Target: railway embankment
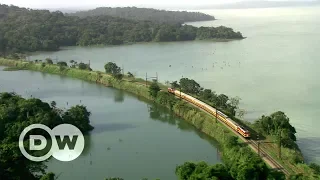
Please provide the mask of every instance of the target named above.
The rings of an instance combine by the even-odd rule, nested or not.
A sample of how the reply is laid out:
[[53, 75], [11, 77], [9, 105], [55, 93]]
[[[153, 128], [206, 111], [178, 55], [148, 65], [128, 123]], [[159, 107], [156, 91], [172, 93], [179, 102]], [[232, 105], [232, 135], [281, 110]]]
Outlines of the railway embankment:
[[[97, 83], [107, 86], [111, 86], [115, 88], [124, 90], [132, 93], [167, 107], [172, 110], [176, 114], [194, 126], [200, 131], [215, 139], [219, 142], [223, 160], [226, 165], [232, 170], [232, 176], [237, 178], [239, 171], [248, 171], [248, 176], [252, 175], [252, 178], [264, 179], [261, 177], [267, 177], [268, 175], [277, 174], [278, 172], [269, 169], [259, 156], [249, 148], [247, 144], [238, 139], [236, 135], [222, 124], [218, 122], [215, 118], [183, 101], [181, 101], [165, 91], [160, 91], [155, 99], [149, 95], [149, 88], [139, 79], [125, 77], [121, 80], [117, 80], [110, 75], [103, 72], [95, 71], [81, 70], [76, 68], [62, 67], [54, 64], [38, 63], [26, 61], [5, 59], [0, 59], [0, 65], [11, 67], [11, 70], [28, 70], [60, 75]], [[311, 173], [313, 171], [309, 170], [305, 172]], [[165, 87], [164, 85], [160, 85], [160, 87]], [[306, 169], [309, 166], [305, 166]]]

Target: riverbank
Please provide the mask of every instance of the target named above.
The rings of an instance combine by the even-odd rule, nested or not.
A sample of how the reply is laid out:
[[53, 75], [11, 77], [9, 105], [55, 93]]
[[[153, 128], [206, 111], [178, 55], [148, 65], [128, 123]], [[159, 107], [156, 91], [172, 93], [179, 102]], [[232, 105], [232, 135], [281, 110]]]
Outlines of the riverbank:
[[[60, 66], [41, 63], [37, 63], [24, 61], [19, 61], [4, 59], [0, 59], [0, 65], [14, 67], [17, 69], [24, 69], [62, 75], [70, 77], [98, 83], [108, 86], [110, 86], [130, 92], [147, 99], [155, 101], [160, 104], [168, 107], [191, 124], [201, 131], [216, 139], [220, 143], [225, 161], [230, 163], [236, 163], [240, 161], [240, 159], [235, 159], [232, 157], [240, 157], [239, 153], [242, 152], [241, 157], [242, 163], [251, 163], [252, 158], [257, 158], [261, 160], [259, 157], [245, 146], [237, 144], [239, 147], [236, 152], [234, 148], [230, 148], [228, 141], [236, 136], [223, 125], [219, 123], [216, 123], [214, 118], [199, 110], [187, 104], [176, 99], [164, 92], [161, 92], [161, 97], [154, 99], [149, 96], [148, 87], [146, 87], [142, 79], [138, 80], [134, 78], [130, 78], [126, 77], [122, 80], [116, 80], [111, 76], [102, 72], [96, 71], [89, 71], [65, 67], [61, 68]], [[166, 86], [162, 85], [161, 86], [164, 90]]]

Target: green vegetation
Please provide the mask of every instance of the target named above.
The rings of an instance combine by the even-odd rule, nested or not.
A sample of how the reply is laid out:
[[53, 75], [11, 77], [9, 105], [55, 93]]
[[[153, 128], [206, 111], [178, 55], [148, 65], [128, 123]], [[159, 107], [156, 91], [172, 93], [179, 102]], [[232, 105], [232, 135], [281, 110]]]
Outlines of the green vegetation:
[[312, 168], [317, 175], [320, 175], [320, 165], [313, 163], [312, 163], [308, 166], [311, 168]]
[[161, 90], [157, 82], [158, 81], [154, 81], [149, 87], [149, 93], [151, 97], [156, 98], [158, 94], [159, 91]]
[[90, 64], [86, 64], [81, 62], [82, 63], [77, 64], [77, 66], [75, 66], [82, 70], [87, 70], [92, 71], [92, 70], [89, 65]]
[[47, 10], [33, 10], [12, 6], [0, 5], [0, 12], [2, 13], [0, 17], [0, 56], [5, 56], [12, 55], [12, 59], [20, 56], [15, 53], [20, 53], [38, 51], [51, 51], [58, 50], [60, 46], [73, 46], [78, 45], [82, 46], [95, 45], [118, 45], [128, 43], [158, 41], [158, 42], [173, 41], [182, 41], [200, 39], [243, 39], [241, 32], [234, 32], [231, 28], [223, 27], [203, 27], [199, 28], [187, 25], [175, 24], [167, 24], [144, 21], [137, 21], [108, 16], [100, 16], [80, 18], [73, 16], [66, 16], [60, 12], [51, 12]]
[[[94, 128], [89, 123], [89, 118], [90, 114], [84, 106], [78, 106], [72, 107], [65, 112], [55, 106], [55, 102], [51, 102], [52, 107], [47, 103], [43, 102], [39, 99], [32, 98], [30, 99], [25, 99], [13, 93], [0, 93], [0, 175], [1, 179], [13, 180], [18, 179], [35, 180], [39, 179], [44, 180], [50, 180], [54, 179], [54, 174], [50, 173], [45, 175], [45, 170], [46, 166], [41, 162], [34, 162], [25, 158], [20, 151], [18, 144], [19, 137], [24, 128], [32, 124], [43, 124], [52, 129], [59, 124], [68, 123], [72, 124], [79, 128], [84, 134]], [[48, 137], [48, 134], [40, 131], [34, 131], [35, 133], [43, 135], [44, 137]], [[31, 151], [27, 153], [35, 156], [35, 152]], [[27, 138], [25, 142], [28, 142]]]
[[197, 12], [175, 11], [170, 11], [160, 10], [148, 8], [126, 7], [118, 7], [114, 8], [108, 7], [99, 7], [92, 10], [84, 11], [80, 11], [75, 13], [71, 13], [67, 15], [73, 16], [77, 16], [83, 18], [89, 16], [98, 16], [105, 15], [122, 18], [134, 20], [145, 21], [151, 21], [161, 23], [182, 23], [196, 21], [202, 21], [215, 20], [214, 17], [206, 14]]
[[58, 64], [56, 65], [67, 67], [69, 65], [65, 62], [61, 61], [56, 63]]
[[274, 113], [269, 116], [262, 116], [259, 120], [255, 121], [254, 125], [256, 130], [266, 136], [272, 136], [276, 137], [274, 138], [278, 140], [281, 133], [281, 142], [277, 142], [280, 143], [284, 147], [292, 149], [298, 149], [298, 147], [296, 143], [296, 135], [295, 137], [296, 132], [295, 128], [289, 123], [289, 119], [285, 114], [284, 112], [279, 111]]
[[45, 59], [47, 64], [53, 64], [53, 63], [52, 59], [48, 58]]
[[[63, 75], [76, 78], [99, 83], [110, 86], [130, 92], [142, 97], [156, 102], [171, 109], [174, 113], [181, 117], [196, 128], [209, 136], [214, 138], [219, 142], [222, 153], [222, 156], [229, 173], [234, 179], [256, 178], [267, 177], [270, 179], [280, 179], [284, 175], [281, 173], [277, 173], [266, 168], [266, 164], [260, 159], [257, 154], [252, 152], [250, 148], [245, 144], [238, 140], [233, 132], [229, 131], [223, 124], [219, 123], [211, 116], [192, 106], [185, 102], [181, 101], [170, 94], [164, 89], [158, 92], [155, 98], [150, 95], [150, 85], [153, 82], [148, 82], [149, 87], [145, 85], [144, 80], [125, 76], [123, 79], [119, 80], [112, 76], [113, 75], [97, 71], [93, 71], [81, 70], [77, 68], [68, 68], [61, 70], [58, 65], [53, 65], [47, 64], [43, 68], [42, 63], [38, 63], [22, 61], [16, 61], [4, 59], [0, 59], [0, 64], [8, 66], [31, 70]], [[310, 167], [305, 164], [299, 163], [293, 165], [304, 169], [296, 173], [302, 173], [291, 177], [294, 179], [319, 179], [317, 167], [313, 165]], [[216, 98], [221, 102], [212, 101], [212, 103], [228, 104], [236, 107], [239, 102], [240, 98], [227, 98], [222, 94], [220, 98]], [[200, 88], [191, 88], [191, 90], [200, 91], [197, 96], [201, 95], [204, 100], [208, 102], [207, 98], [212, 96], [213, 92]], [[184, 80], [183, 86], [188, 85], [194, 85], [198, 87], [197, 82], [190, 80]], [[281, 151], [286, 154], [290, 152], [290, 156], [295, 156], [301, 152], [294, 150], [291, 151]], [[290, 126], [280, 123], [281, 127], [286, 127], [290, 129]], [[165, 88], [166, 86], [157, 83], [159, 87]], [[176, 81], [173, 86], [180, 86]], [[280, 117], [285, 119], [285, 116], [278, 116]]]
[[[272, 157], [276, 159], [287, 169], [292, 172], [299, 174], [292, 179], [320, 179], [320, 174], [317, 173], [317, 166], [319, 165], [314, 164], [308, 165], [304, 163], [304, 159], [302, 154], [296, 142], [296, 131], [294, 127], [290, 124], [289, 119], [284, 112], [279, 111], [267, 116], [263, 116], [252, 124], [247, 123], [250, 127], [256, 131], [255, 133], [260, 134], [260, 139], [264, 139], [265, 142], [272, 142], [270, 143], [262, 143], [260, 147], [268, 151]], [[279, 155], [279, 149], [281, 149], [281, 153]]]
[[104, 67], [106, 72], [107, 73], [111, 74], [115, 79], [120, 80], [123, 78], [123, 74], [121, 74], [121, 68], [116, 65], [116, 64], [112, 62], [108, 62]]
[[283, 174], [276, 171], [271, 171], [268, 175], [260, 177], [255, 177], [255, 175], [253, 172], [249, 172], [241, 171], [236, 173], [240, 174], [235, 178], [231, 176], [230, 172], [227, 167], [222, 164], [218, 164], [210, 166], [204, 162], [195, 163], [189, 162], [187, 162], [182, 165], [178, 166], [176, 169], [176, 173], [179, 179], [182, 180], [193, 180], [197, 179], [202, 180], [202, 179], [209, 180], [231, 180], [235, 179], [240, 180], [242, 179], [247, 180], [252, 180], [257, 179], [261, 180], [265, 179], [272, 180], [285, 180], [285, 176]]
[[112, 62], [108, 62], [104, 67], [107, 74], [108, 73], [114, 75], [121, 73], [121, 68], [116, 65], [116, 64]]
[[180, 87], [183, 92], [184, 92], [198, 98], [200, 100], [222, 111], [228, 115], [231, 115], [231, 117], [235, 116], [238, 109], [239, 101], [240, 103], [240, 98], [237, 97], [233, 98], [229, 98], [227, 95], [223, 94], [218, 95], [216, 93], [209, 89], [205, 89], [198, 84], [195, 80], [186, 78], [181, 78], [179, 82], [179, 84], [175, 81], [171, 83], [171, 87], [175, 89], [180, 90]]
[[2, 70], [4, 71], [14, 71], [23, 70], [21, 68], [13, 67], [7, 67]]

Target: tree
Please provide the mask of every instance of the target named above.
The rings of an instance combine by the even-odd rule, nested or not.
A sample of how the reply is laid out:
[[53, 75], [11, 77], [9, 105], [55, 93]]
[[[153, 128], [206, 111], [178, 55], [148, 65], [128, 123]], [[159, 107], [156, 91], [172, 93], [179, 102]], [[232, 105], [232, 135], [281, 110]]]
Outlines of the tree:
[[47, 174], [40, 178], [42, 179], [39, 180], [55, 180], [55, 174], [53, 173], [49, 173]]
[[179, 83], [183, 91], [187, 93], [196, 94], [196, 95], [200, 93], [201, 89], [200, 85], [195, 81], [191, 79], [185, 78], [181, 78]]
[[243, 118], [246, 113], [247, 112], [243, 109], [239, 109], [237, 113], [238, 113], [238, 116], [241, 120]]
[[227, 102], [229, 99], [229, 97], [223, 94], [221, 94], [217, 96], [217, 101], [218, 99], [217, 105], [220, 107], [225, 108], [227, 106]]
[[112, 62], [108, 62], [104, 67], [107, 74], [108, 73], [113, 75], [120, 74], [121, 72], [121, 68], [116, 65], [116, 64]]
[[230, 103], [231, 106], [236, 107], [236, 110], [239, 106], [241, 98], [237, 96], [238, 97], [231, 98], [229, 99]]
[[54, 108], [52, 109], [56, 108], [56, 102], [55, 101], [51, 101], [51, 103], [50, 103], [52, 108]]
[[81, 63], [78, 64], [78, 68], [82, 70], [91, 70], [89, 71], [93, 70], [89, 67], [89, 65], [81, 62]]
[[174, 82], [170, 83], [171, 84], [171, 88], [176, 89], [180, 88], [180, 85], [176, 82], [178, 81], [172, 81]]
[[316, 174], [320, 175], [320, 165], [319, 165], [315, 163], [312, 163], [308, 166], [311, 168], [315, 171]]
[[118, 80], [121, 80], [123, 78], [123, 74], [119, 74], [121, 73], [113, 75], [114, 78]]
[[[18, 143], [21, 132], [28, 126], [32, 124], [42, 124], [47, 126], [52, 129], [53, 128], [60, 124], [66, 123], [70, 123], [83, 130], [84, 133], [89, 131], [91, 126], [89, 122], [88, 116], [91, 114], [82, 107], [76, 107], [69, 110], [65, 113], [64, 119], [59, 115], [57, 111], [47, 103], [35, 98], [25, 99], [14, 93], [0, 93], [0, 175], [1, 179], [20, 179], [35, 180], [39, 179], [44, 180], [49, 180], [54, 179], [54, 174], [52, 173], [45, 174], [46, 165], [42, 162], [37, 162], [31, 161], [24, 157], [20, 151]], [[39, 130], [38, 134], [48, 138], [48, 134], [40, 131]], [[53, 100], [50, 105], [55, 106], [55, 102]], [[35, 156], [36, 153], [31, 151], [31, 155]], [[25, 142], [29, 142], [27, 138]]]
[[[0, 56], [6, 56], [10, 54], [39, 51], [53, 51], [58, 50], [62, 46], [73, 46], [78, 45], [83, 46], [103, 44], [104, 45], [118, 45], [128, 43], [158, 41], [183, 41], [199, 39], [207, 39], [218, 38], [227, 39], [242, 38], [241, 32], [234, 32], [231, 28], [223, 27], [202, 27], [198, 28], [190, 25], [182, 25], [183, 21], [192, 21], [202, 19], [212, 19], [212, 17], [200, 13], [156, 11], [152, 9], [122, 8], [111, 16], [89, 16], [79, 19], [78, 17], [66, 15], [60, 12], [51, 12], [43, 10], [34, 10], [4, 5], [0, 5], [1, 12], [0, 31]], [[135, 13], [129, 16], [128, 10]], [[156, 20], [154, 23], [149, 20]], [[118, 18], [119, 14], [121, 14], [121, 18]], [[172, 23], [162, 23], [168, 21]], [[129, 19], [123, 19], [124, 16]]]
[[204, 89], [204, 90], [200, 92], [200, 97], [205, 100], [210, 100], [213, 96], [214, 93], [209, 89]]
[[134, 78], [134, 75], [130, 72], [127, 73], [127, 74], [129, 78]]
[[53, 64], [53, 63], [52, 59], [48, 58], [45, 59], [47, 64]]
[[286, 178], [285, 174], [276, 170], [271, 169], [268, 175], [267, 179], [270, 180], [286, 180]]
[[281, 141], [281, 145], [284, 147], [291, 148], [293, 149], [298, 147], [295, 143], [296, 139], [295, 133], [296, 135], [296, 131], [294, 127], [290, 124], [289, 119], [285, 114], [284, 112], [278, 111], [274, 113], [273, 113], [269, 116], [262, 116], [259, 120], [255, 121], [254, 125], [255, 125], [260, 132], [266, 135], [270, 135], [278, 137], [279, 133], [282, 132]]
[[149, 87], [149, 93], [151, 97], [156, 98], [159, 91], [161, 90], [157, 82], [158, 81], [153, 81], [151, 85]]
[[66, 111], [62, 117], [63, 121], [66, 123], [72, 124], [77, 126], [81, 132], [87, 132], [93, 129], [93, 127], [89, 124], [90, 122], [89, 118], [91, 114], [86, 108], [85, 106], [81, 105], [77, 105], [70, 108], [70, 109]]
[[57, 63], [57, 65], [65, 67], [67, 67], [69, 65], [65, 62], [61, 61]]
[[185, 163], [176, 167], [176, 176], [177, 174], [179, 180], [194, 180], [198, 179], [201, 180], [203, 179], [208, 180], [206, 179], [214, 180], [212, 179], [219, 180], [233, 180], [226, 167], [222, 164], [218, 164], [211, 166], [204, 162], [195, 163], [189, 162], [185, 162]]
[[226, 144], [228, 148], [231, 148], [237, 146], [239, 144], [238, 141], [238, 137], [232, 136], [228, 137], [226, 140]]

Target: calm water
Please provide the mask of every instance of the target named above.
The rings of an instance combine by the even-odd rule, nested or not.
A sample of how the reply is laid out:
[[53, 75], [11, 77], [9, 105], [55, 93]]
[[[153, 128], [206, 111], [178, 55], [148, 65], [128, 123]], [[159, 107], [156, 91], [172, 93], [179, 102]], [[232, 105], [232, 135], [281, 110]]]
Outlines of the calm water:
[[203, 12], [215, 15], [219, 20], [213, 21], [189, 23], [196, 26], [216, 26], [223, 25], [232, 27], [236, 30], [241, 32], [248, 38], [240, 41], [226, 42], [213, 42], [203, 41], [187, 42], [142, 44], [114, 47], [99, 47], [89, 48], [71, 47], [59, 52], [38, 54], [31, 57], [32, 59], [49, 57], [67, 61], [72, 59], [85, 62], [91, 61], [92, 68], [103, 70], [103, 65], [110, 60], [124, 67], [125, 71], [130, 71], [143, 78], [147, 72], [149, 76], [155, 76], [157, 71], [160, 81], [177, 80], [183, 76], [193, 78], [206, 88], [210, 88], [219, 93], [224, 93], [231, 96], [238, 96], [242, 98], [241, 108], [247, 109], [246, 120], [253, 121], [263, 114], [268, 114], [277, 110], [282, 110], [290, 117], [292, 124], [296, 127], [299, 144], [307, 160], [320, 162], [320, 136], [318, 116], [320, 104], [320, 85], [318, 81], [320, 62], [320, 7], [307, 7], [305, 8], [248, 9], [236, 10], [209, 10]]
[[34, 96], [47, 102], [56, 101], [59, 108], [67, 108], [73, 105], [80, 104], [80, 100], [92, 113], [91, 122], [95, 128], [87, 138], [85, 152], [77, 159], [68, 163], [58, 161], [53, 159], [48, 164], [48, 170], [55, 172], [59, 176], [59, 180], [70, 180], [83, 179], [102, 180], [108, 177], [120, 177], [131, 180], [138, 179], [145, 177], [152, 179], [158, 178], [171, 180], [176, 178], [174, 173], [176, 165], [181, 164], [186, 161], [198, 161], [203, 160], [213, 164], [221, 162], [216, 149], [216, 143], [212, 140], [196, 131], [193, 127], [171, 114], [165, 109], [156, 106], [149, 102], [144, 101], [133, 95], [114, 89], [69, 78], [35, 72], [24, 71], [4, 72], [0, 66], [0, 91], [14, 91], [26, 97]]

